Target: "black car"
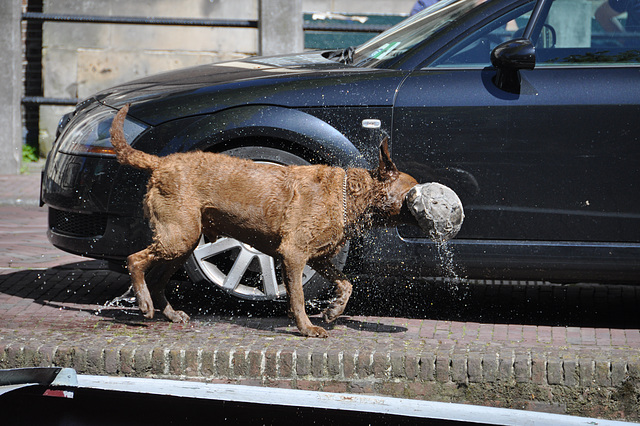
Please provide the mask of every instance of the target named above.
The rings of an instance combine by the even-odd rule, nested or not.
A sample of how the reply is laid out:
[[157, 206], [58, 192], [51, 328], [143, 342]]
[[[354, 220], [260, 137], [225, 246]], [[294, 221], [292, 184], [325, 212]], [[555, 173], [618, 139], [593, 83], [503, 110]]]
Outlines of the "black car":
[[[61, 120], [59, 135], [43, 171], [42, 201], [49, 206], [49, 238], [55, 246], [76, 254], [118, 262], [149, 244], [150, 233], [141, 208], [147, 174], [118, 164], [110, 145], [108, 130], [117, 108], [132, 103], [125, 127], [128, 139], [136, 148], [158, 155], [194, 150], [213, 151], [279, 164], [323, 163], [345, 167], [370, 167], [375, 160], [382, 133], [390, 135], [392, 156], [399, 168], [422, 182], [437, 181], [452, 187], [463, 201], [466, 217], [462, 230], [450, 246], [464, 275], [470, 278], [543, 279], [559, 282], [598, 281], [637, 282], [640, 275], [640, 34], [629, 31], [607, 34], [596, 20], [593, 0], [443, 0], [358, 47], [336, 52], [318, 51], [289, 56], [263, 57], [207, 65], [149, 77], [104, 91], [80, 103], [74, 112]], [[203, 241], [185, 266], [191, 280], [211, 283], [242, 299], [271, 300], [284, 296], [284, 287], [278, 284], [278, 263], [240, 241], [224, 238], [216, 241]], [[348, 256], [354, 267], [436, 274], [438, 265], [435, 246], [418, 228], [404, 227], [367, 233], [336, 259], [343, 264]], [[321, 279], [308, 268], [305, 279], [308, 296], [323, 286]]]

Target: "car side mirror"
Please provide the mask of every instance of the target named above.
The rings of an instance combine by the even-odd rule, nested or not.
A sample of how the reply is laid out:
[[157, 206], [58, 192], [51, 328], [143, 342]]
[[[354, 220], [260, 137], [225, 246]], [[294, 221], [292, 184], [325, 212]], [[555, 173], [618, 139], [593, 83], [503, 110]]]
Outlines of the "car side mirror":
[[530, 40], [521, 38], [508, 41], [497, 46], [491, 53], [491, 62], [497, 70], [497, 73], [494, 82], [499, 89], [512, 93], [520, 93], [520, 75], [519, 70], [524, 69], [534, 69], [536, 60], [535, 51], [535, 47]]

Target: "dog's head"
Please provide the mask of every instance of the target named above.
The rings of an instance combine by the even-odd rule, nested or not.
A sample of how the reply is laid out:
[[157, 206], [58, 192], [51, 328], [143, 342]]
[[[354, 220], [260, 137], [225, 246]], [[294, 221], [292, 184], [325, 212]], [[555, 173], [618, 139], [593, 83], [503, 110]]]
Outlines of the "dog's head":
[[377, 168], [370, 171], [371, 175], [378, 187], [377, 195], [379, 199], [375, 201], [373, 208], [374, 218], [376, 224], [384, 226], [392, 226], [405, 223], [417, 225], [417, 221], [409, 211], [406, 200], [407, 193], [419, 183], [414, 178], [407, 174], [399, 171], [390, 156], [388, 145], [388, 137], [385, 137], [380, 146], [379, 153], [379, 164]]
[[461, 227], [464, 217], [464, 213], [461, 201], [453, 190], [441, 184], [434, 182], [420, 185], [414, 178], [407, 174], [400, 172], [390, 158], [388, 147], [388, 138], [385, 137], [380, 147], [379, 164], [377, 169], [370, 172], [378, 187], [377, 194], [379, 199], [374, 202], [371, 210], [373, 222], [378, 225], [387, 226], [393, 226], [403, 224], [410, 224], [418, 226], [422, 229], [434, 240], [445, 241], [455, 237]]

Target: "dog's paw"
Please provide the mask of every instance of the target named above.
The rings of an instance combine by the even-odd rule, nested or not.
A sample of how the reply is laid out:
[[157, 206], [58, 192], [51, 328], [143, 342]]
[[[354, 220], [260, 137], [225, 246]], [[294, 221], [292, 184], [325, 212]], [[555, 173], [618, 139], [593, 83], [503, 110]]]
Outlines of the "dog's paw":
[[148, 319], [153, 319], [154, 315], [154, 308], [153, 304], [150, 299], [148, 300], [143, 300], [142, 298], [138, 298], [138, 306], [144, 317]]
[[189, 315], [184, 312], [179, 310], [175, 310], [171, 309], [172, 310], [166, 310], [163, 313], [169, 320], [175, 323], [185, 323], [189, 322], [190, 318]]
[[328, 308], [327, 310], [326, 310], [322, 312], [322, 316], [323, 320], [327, 323], [330, 323], [334, 321], [337, 317], [337, 315], [333, 315]]
[[330, 307], [326, 309], [322, 312], [322, 316], [323, 320], [327, 323], [330, 323], [334, 321], [343, 313], [345, 309], [345, 305], [331, 305]]
[[301, 330], [301, 332], [304, 336], [309, 337], [327, 338], [329, 336], [327, 331], [321, 327], [313, 326], [311, 326], [304, 330]]

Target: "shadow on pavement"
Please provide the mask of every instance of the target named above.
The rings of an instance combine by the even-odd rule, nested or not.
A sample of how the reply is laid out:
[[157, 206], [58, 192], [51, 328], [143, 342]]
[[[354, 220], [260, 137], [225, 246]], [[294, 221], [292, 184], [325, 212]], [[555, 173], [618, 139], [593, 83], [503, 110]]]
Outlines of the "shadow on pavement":
[[[395, 277], [383, 278], [353, 275], [354, 292], [344, 315], [433, 319], [469, 322], [617, 328], [640, 328], [640, 322], [636, 309], [640, 304], [640, 286], [625, 285], [573, 284], [566, 285], [535, 282], [471, 282], [453, 283], [440, 279]], [[21, 270], [0, 274], [0, 293], [68, 310], [86, 311], [114, 321], [145, 327], [149, 321], [141, 316], [133, 303], [110, 307], [104, 305], [126, 292], [129, 287], [128, 275], [108, 270], [105, 261], [86, 261], [43, 270]], [[175, 308], [184, 310], [193, 317], [203, 321], [210, 317], [216, 321], [245, 322], [247, 327], [274, 329], [293, 326], [293, 322], [287, 318], [287, 306], [285, 302], [268, 304], [231, 299], [215, 289], [199, 287], [181, 277], [171, 282], [167, 296]], [[379, 324], [341, 318], [339, 323], [350, 328], [390, 333], [406, 331], [403, 327], [386, 326], [382, 331]], [[308, 309], [310, 314], [319, 312], [322, 305]], [[260, 323], [262, 317], [272, 317], [270, 323]], [[153, 321], [164, 321], [158, 314]], [[217, 316], [227, 316], [231, 318], [222, 319]]]
[[489, 323], [502, 323], [559, 326], [570, 326], [616, 328], [640, 328], [640, 317], [636, 312], [640, 302], [640, 286], [627, 285], [579, 284], [555, 284], [546, 282], [498, 281], [487, 281], [452, 282], [441, 279], [417, 278], [390, 278], [380, 279], [360, 276], [354, 279], [354, 292], [346, 314], [357, 312], [361, 315], [398, 316], [444, 320]]

